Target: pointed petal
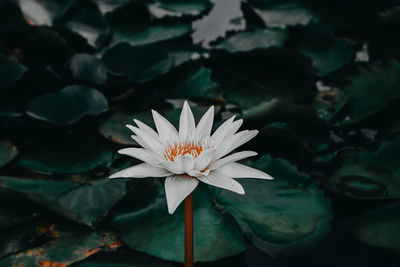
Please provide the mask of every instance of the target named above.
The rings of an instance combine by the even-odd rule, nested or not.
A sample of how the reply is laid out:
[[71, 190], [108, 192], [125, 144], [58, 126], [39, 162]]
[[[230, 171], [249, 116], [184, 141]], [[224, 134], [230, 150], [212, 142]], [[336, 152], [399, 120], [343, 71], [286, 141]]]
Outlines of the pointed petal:
[[137, 178], [158, 177], [165, 177], [170, 175], [172, 174], [163, 168], [157, 167], [147, 163], [142, 163], [120, 171], [113, 174], [108, 178]]
[[203, 115], [198, 124], [195, 131], [196, 136], [205, 137], [210, 135], [212, 127], [214, 116], [214, 106], [211, 106], [205, 114]]
[[235, 163], [230, 163], [223, 166], [215, 170], [214, 172], [234, 178], [253, 178], [270, 180], [275, 179], [266, 173], [254, 168], [239, 163], [233, 162]]
[[180, 117], [179, 128], [179, 133], [180, 137], [184, 138], [191, 135], [194, 131], [195, 129], [195, 122], [193, 114], [187, 102], [188, 101], [185, 101], [183, 107]]
[[156, 139], [160, 138], [159, 137], [158, 133], [152, 128], [139, 120], [135, 119], [134, 120], [134, 121], [140, 129], [144, 131], [147, 134]]
[[200, 153], [200, 155], [196, 158], [195, 159], [195, 169], [199, 171], [201, 171], [205, 169], [210, 163], [213, 159], [216, 152], [214, 149], [209, 149]]
[[[218, 132], [222, 125], [218, 128], [211, 138], [211, 144], [215, 147], [221, 146], [220, 145], [222, 142], [228, 138], [229, 138], [235, 134], [242, 124], [243, 122], [243, 120], [241, 119], [230, 123], [227, 121], [228, 122], [225, 127], [221, 129], [222, 130]], [[233, 120], [233, 116], [231, 119]], [[224, 122], [223, 126], [225, 124]]]
[[252, 151], [241, 151], [225, 157], [225, 158], [220, 159], [212, 163], [210, 167], [210, 170], [214, 170], [224, 165], [247, 158], [252, 156], [256, 156], [257, 154], [256, 152]]
[[168, 209], [169, 213], [172, 214], [183, 200], [191, 193], [192, 193], [197, 186], [199, 182], [197, 179], [186, 176], [179, 176], [173, 175], [175, 176], [170, 176], [166, 178], [165, 183], [165, 189], [167, 201]]
[[207, 176], [203, 176], [197, 177], [200, 181], [213, 186], [229, 190], [235, 192], [239, 194], [243, 194], [245, 193], [243, 187], [237, 182], [231, 178], [222, 174], [217, 174], [213, 172], [209, 172], [211, 173]]
[[144, 146], [143, 147], [147, 149], [149, 149], [155, 152], [160, 153], [161, 151], [161, 145], [158, 139], [159, 138], [155, 138], [148, 134], [144, 131], [134, 126], [130, 125], [126, 125], [126, 127], [127, 127], [137, 135], [135, 136], [141, 137], [139, 138], [147, 144]]
[[145, 149], [141, 148], [126, 148], [118, 150], [118, 153], [130, 156], [138, 159], [148, 163], [154, 163], [159, 162], [161, 158], [156, 154], [155, 153]]
[[218, 127], [212, 135], [210, 140], [212, 144], [217, 144], [221, 141], [222, 141], [226, 133], [229, 129], [235, 117], [236, 116], [232, 116], [231, 118], [227, 120]]
[[229, 153], [233, 150], [242, 145], [246, 143], [253, 138], [258, 134], [258, 130], [254, 130], [250, 131], [246, 130], [238, 133], [230, 137], [229, 137], [221, 143], [221, 145], [217, 148], [217, 152], [215, 155], [215, 159], [221, 158], [222, 157]]
[[166, 119], [156, 111], [152, 109], [153, 118], [156, 125], [157, 131], [161, 139], [165, 141], [167, 141], [173, 139], [178, 133], [175, 127]]

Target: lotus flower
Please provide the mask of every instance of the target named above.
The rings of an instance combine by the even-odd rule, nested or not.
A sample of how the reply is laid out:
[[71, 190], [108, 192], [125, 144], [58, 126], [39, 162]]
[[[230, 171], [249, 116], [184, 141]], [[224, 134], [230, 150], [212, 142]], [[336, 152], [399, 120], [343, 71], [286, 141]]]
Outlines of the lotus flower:
[[169, 214], [172, 214], [183, 200], [196, 188], [200, 181], [207, 184], [232, 191], [241, 194], [245, 193], [243, 187], [232, 178], [256, 178], [269, 180], [273, 178], [266, 173], [236, 162], [258, 154], [252, 151], [243, 151], [227, 155], [232, 151], [252, 139], [258, 134], [257, 130], [246, 130], [237, 132], [243, 121], [242, 119], [234, 121], [234, 116], [227, 120], [215, 130], [211, 136], [214, 113], [214, 106], [210, 107], [196, 126], [194, 117], [186, 100], [180, 116], [179, 131], [166, 119], [156, 111], [152, 110], [153, 118], [156, 126], [157, 132], [150, 127], [138, 120], [133, 120], [138, 126], [126, 125], [133, 133], [132, 138], [143, 148], [125, 148], [118, 151], [119, 153], [134, 157], [144, 162], [113, 174], [108, 178], [131, 178], [166, 177], [165, 188]]

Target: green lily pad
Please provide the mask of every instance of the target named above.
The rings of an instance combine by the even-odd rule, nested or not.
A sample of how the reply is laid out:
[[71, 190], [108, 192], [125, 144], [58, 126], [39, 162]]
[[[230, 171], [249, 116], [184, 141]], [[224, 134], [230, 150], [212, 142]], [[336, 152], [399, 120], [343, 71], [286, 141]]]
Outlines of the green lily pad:
[[225, 37], [226, 33], [230, 31], [239, 31], [244, 30], [246, 26], [246, 23], [241, 7], [242, 0], [223, 0], [215, 1], [217, 0], [212, 0], [213, 6], [209, 13], [201, 18], [197, 20], [192, 23], [193, 32], [192, 35], [192, 39], [194, 44], [199, 44], [206, 48], [210, 48], [210, 43], [216, 40], [220, 37]]
[[114, 10], [119, 7], [129, 2], [131, 0], [93, 0], [97, 5], [99, 9], [103, 15]]
[[288, 38], [288, 36], [286, 32], [282, 30], [277, 30], [265, 29], [261, 30], [257, 29], [257, 30], [242, 32], [238, 33], [223, 40], [213, 47], [226, 50], [230, 52], [247, 51], [259, 48], [266, 48], [275, 46], [280, 48], [285, 43]]
[[323, 76], [328, 74], [340, 68], [345, 64], [349, 62], [353, 59], [355, 51], [353, 46], [349, 42], [342, 40], [337, 40], [332, 43], [327, 45], [321, 45], [320, 43], [310, 46], [304, 46], [299, 49], [303, 54], [312, 59], [313, 64], [318, 71], [317, 75]]
[[0, 63], [0, 95], [4, 93], [5, 90], [13, 84], [21, 79], [22, 77], [28, 70], [25, 66], [15, 61], [10, 61], [6, 63]]
[[353, 234], [357, 239], [366, 244], [373, 247], [377, 247], [395, 251], [398, 253], [400, 252], [400, 205], [397, 203], [377, 208], [367, 212], [357, 218], [353, 225]]
[[18, 151], [15, 145], [13, 145], [10, 141], [6, 140], [2, 140], [4, 141], [0, 141], [0, 167], [4, 166], [6, 164], [16, 157], [18, 155]]
[[[164, 193], [164, 189], [160, 185], [157, 197], [147, 206], [140, 209], [117, 215], [113, 221], [113, 225], [118, 229], [121, 234], [123, 242], [129, 247], [135, 250], [146, 253], [165, 260], [183, 262], [184, 260], [184, 212], [182, 204], [173, 215], [168, 214]], [[209, 199], [207, 192], [197, 188], [194, 194], [194, 237], [195, 261], [214, 261], [221, 258], [237, 254], [245, 250], [245, 243], [242, 234], [234, 221], [227, 215], [220, 214], [212, 204]]]
[[316, 14], [307, 7], [300, 3], [296, 1], [280, 1], [269, 0], [265, 1], [258, 1], [252, 5], [254, 10], [260, 17], [264, 22], [267, 27], [272, 28], [285, 28], [288, 26], [303, 25], [307, 25], [313, 22], [318, 22], [319, 20]]
[[150, 80], [154, 77], [167, 72], [173, 67], [174, 63], [173, 58], [170, 58], [168, 52], [165, 48], [156, 45], [132, 46], [126, 43], [122, 43], [111, 48], [106, 51], [103, 56], [103, 60], [110, 72], [116, 75], [126, 75], [133, 82], [144, 82]]
[[340, 165], [335, 169], [332, 172], [328, 182], [328, 187], [333, 191], [347, 196], [352, 198], [361, 199], [400, 198], [400, 167], [397, 160], [397, 155], [400, 151], [400, 138], [396, 138], [388, 139], [384, 141], [376, 152], [353, 150], [344, 151], [339, 154]]
[[99, 48], [103, 47], [107, 42], [110, 36], [111, 31], [108, 23], [100, 12], [95, 4], [90, 1], [86, 1], [81, 3], [74, 3], [73, 7], [71, 7], [69, 11], [63, 18], [61, 24], [65, 27], [79, 34], [87, 40], [88, 44], [94, 47]]
[[318, 183], [314, 182], [307, 174], [299, 172], [296, 167], [282, 159], [272, 159], [268, 156], [263, 156], [253, 166], [268, 173], [276, 179], [272, 181], [240, 179], [246, 193], [244, 196], [236, 195], [226, 190], [212, 189], [218, 203], [230, 214], [234, 217], [244, 232], [248, 236], [255, 246], [272, 256], [293, 253], [310, 248], [323, 238], [330, 229], [329, 221], [332, 216], [330, 209], [330, 200], [324, 196], [324, 192], [319, 187]]
[[[37, 215], [37, 213], [35, 209], [29, 205], [25, 199], [19, 195], [8, 190], [1, 188], [0, 191], [0, 230], [4, 229], [29, 220]], [[12, 203], [12, 205], [9, 204]]]
[[43, 229], [50, 238], [50, 240], [39, 246], [32, 249], [28, 249], [8, 257], [0, 261], [0, 266], [66, 266], [75, 262], [78, 262], [92, 255], [102, 251], [112, 251], [122, 246], [113, 232], [100, 231], [96, 232], [80, 229], [74, 229], [70, 227], [55, 225], [51, 226]]
[[71, 59], [70, 63], [70, 67], [73, 73], [75, 79], [89, 82], [99, 84], [104, 84], [107, 79], [107, 71], [105, 66], [103, 62], [95, 56], [87, 54], [75, 54]]
[[[105, 165], [114, 159], [115, 148], [106, 142], [100, 137], [89, 133], [89, 131], [77, 131], [72, 133], [68, 133], [56, 131], [43, 132], [32, 130], [32, 134], [28, 140], [24, 139], [23, 133], [18, 133], [18, 142], [21, 146], [21, 151], [18, 163], [21, 166], [40, 173], [78, 173], [90, 171], [100, 166]], [[37, 136], [37, 131], [42, 135]]]
[[349, 104], [348, 117], [341, 123], [348, 124], [353, 124], [367, 118], [382, 109], [386, 107], [391, 103], [400, 98], [400, 92], [398, 89], [400, 82], [399, 76], [400, 70], [400, 65], [397, 63], [393, 63], [388, 65], [376, 65], [368, 69], [364, 68], [359, 68], [358, 74], [352, 77], [350, 85], [344, 88], [349, 95]]
[[0, 176], [0, 187], [24, 194], [30, 199], [65, 217], [80, 223], [93, 227], [104, 219], [113, 205], [126, 194], [125, 181], [117, 181], [109, 180], [99, 181], [81, 185], [72, 182], [64, 181], [43, 180]]
[[60, 91], [37, 97], [29, 104], [26, 113], [33, 118], [45, 121], [53, 124], [65, 126], [73, 124], [87, 115], [98, 115], [108, 110], [108, 101], [101, 92], [93, 88], [73, 85], [75, 86], [68, 86]]
[[156, 259], [147, 255], [142, 254], [129, 251], [129, 253], [125, 252], [118, 251], [110, 253], [103, 253], [101, 256], [97, 255], [75, 265], [73, 266], [80, 267], [173, 267], [173, 264], [171, 263]]
[[110, 22], [113, 29], [113, 36], [112, 45], [124, 42], [134, 45], [143, 45], [171, 39], [184, 35], [190, 32], [191, 28], [189, 23], [179, 20], [174, 20], [166, 21], [154, 19], [145, 5], [140, 4], [133, 2], [131, 2], [116, 9], [112, 12], [107, 14], [107, 20]]
[[196, 0], [192, 1], [176, 0], [156, 0], [155, 3], [148, 4], [148, 8], [151, 15], [157, 18], [173, 17], [190, 16], [195, 16], [199, 15], [207, 9], [211, 7], [210, 0]]

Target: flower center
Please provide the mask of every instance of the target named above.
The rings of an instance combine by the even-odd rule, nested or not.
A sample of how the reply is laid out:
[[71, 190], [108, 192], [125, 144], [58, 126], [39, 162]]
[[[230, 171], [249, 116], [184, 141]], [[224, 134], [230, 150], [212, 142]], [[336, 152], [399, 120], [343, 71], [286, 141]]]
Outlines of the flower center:
[[195, 158], [200, 155], [201, 152], [205, 149], [205, 145], [204, 144], [200, 144], [197, 142], [193, 142], [189, 141], [189, 142], [174, 143], [168, 146], [165, 151], [164, 157], [170, 161], [174, 161], [178, 156], [183, 156], [188, 154], [193, 156], [193, 158]]

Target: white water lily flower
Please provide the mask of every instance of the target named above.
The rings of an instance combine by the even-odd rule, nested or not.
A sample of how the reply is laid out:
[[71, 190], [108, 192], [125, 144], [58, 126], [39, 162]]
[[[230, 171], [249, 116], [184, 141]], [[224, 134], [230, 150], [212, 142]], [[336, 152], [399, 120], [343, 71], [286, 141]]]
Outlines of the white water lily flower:
[[186, 100], [180, 116], [179, 131], [166, 119], [156, 111], [152, 110], [157, 132], [150, 127], [138, 120], [134, 120], [138, 127], [127, 125], [134, 133], [132, 137], [142, 148], [127, 148], [119, 150], [119, 153], [131, 156], [144, 162], [113, 174], [108, 178], [131, 178], [166, 177], [165, 188], [169, 214], [172, 214], [183, 200], [196, 188], [200, 181], [210, 185], [229, 190], [241, 194], [245, 194], [242, 186], [232, 178], [243, 178], [274, 179], [270, 176], [261, 171], [236, 162], [242, 159], [257, 155], [254, 151], [241, 151], [227, 156], [230, 152], [247, 142], [257, 135], [257, 130], [246, 130], [237, 132], [243, 121], [242, 119], [234, 121], [234, 117], [227, 120], [211, 135], [214, 113], [214, 106], [210, 107], [196, 126], [193, 114]]

